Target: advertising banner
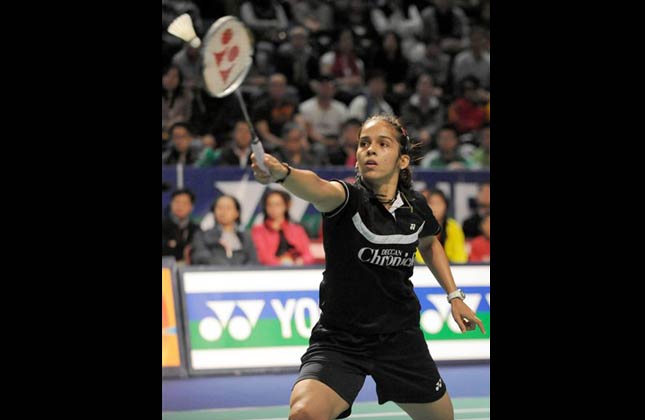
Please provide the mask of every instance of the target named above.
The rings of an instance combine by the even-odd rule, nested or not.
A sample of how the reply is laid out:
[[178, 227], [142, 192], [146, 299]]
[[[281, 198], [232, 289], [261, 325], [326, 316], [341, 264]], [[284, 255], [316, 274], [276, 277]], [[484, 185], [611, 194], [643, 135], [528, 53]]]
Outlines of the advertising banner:
[[[239, 370], [276, 370], [280, 368], [297, 368], [308, 343], [311, 330], [319, 318], [318, 291], [323, 269], [265, 269], [261, 271], [219, 269], [212, 267], [185, 267], [180, 270], [188, 360], [191, 372], [227, 372]], [[426, 267], [418, 266], [412, 279], [421, 305], [420, 324], [426, 338], [431, 354], [435, 360], [482, 360], [490, 358], [490, 265], [485, 265], [452, 266], [456, 284], [467, 293], [466, 303], [477, 312], [488, 333], [484, 335], [478, 330], [462, 334], [452, 318], [445, 293]]]

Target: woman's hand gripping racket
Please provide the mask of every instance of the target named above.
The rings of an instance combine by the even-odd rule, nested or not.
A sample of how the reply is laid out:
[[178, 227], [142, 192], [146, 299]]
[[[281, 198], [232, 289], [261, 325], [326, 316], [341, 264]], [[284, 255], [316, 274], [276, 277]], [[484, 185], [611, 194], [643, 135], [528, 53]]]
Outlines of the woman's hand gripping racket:
[[220, 98], [227, 96], [233, 92], [235, 92], [253, 137], [251, 148], [257, 160], [257, 164], [261, 170], [268, 174], [270, 173], [264, 164], [264, 149], [250, 119], [242, 94], [238, 89], [247, 75], [252, 65], [253, 45], [250, 33], [244, 24], [234, 16], [224, 16], [212, 24], [204, 38], [202, 54], [203, 58], [203, 75], [207, 89], [211, 95]]

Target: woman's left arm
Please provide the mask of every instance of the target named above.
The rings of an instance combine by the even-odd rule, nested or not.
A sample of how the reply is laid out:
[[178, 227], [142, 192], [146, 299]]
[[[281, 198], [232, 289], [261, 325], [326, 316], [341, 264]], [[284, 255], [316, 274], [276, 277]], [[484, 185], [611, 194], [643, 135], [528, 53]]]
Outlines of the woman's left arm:
[[[419, 239], [419, 243], [418, 248], [426, 264], [445, 292], [448, 294], [458, 289], [456, 285], [451, 272], [449, 262], [440, 241], [434, 236], [428, 236]], [[462, 332], [474, 330], [476, 324], [485, 335], [486, 332], [482, 322], [468, 306], [459, 298], [454, 298], [450, 301], [452, 316], [459, 326]]]

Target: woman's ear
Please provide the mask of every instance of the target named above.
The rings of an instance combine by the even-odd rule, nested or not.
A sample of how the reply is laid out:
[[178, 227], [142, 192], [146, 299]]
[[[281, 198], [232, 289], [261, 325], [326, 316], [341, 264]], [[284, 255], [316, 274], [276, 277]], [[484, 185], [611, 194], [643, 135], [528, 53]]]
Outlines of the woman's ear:
[[399, 165], [401, 170], [405, 169], [409, 166], [410, 162], [410, 156], [406, 154], [403, 154], [399, 159]]

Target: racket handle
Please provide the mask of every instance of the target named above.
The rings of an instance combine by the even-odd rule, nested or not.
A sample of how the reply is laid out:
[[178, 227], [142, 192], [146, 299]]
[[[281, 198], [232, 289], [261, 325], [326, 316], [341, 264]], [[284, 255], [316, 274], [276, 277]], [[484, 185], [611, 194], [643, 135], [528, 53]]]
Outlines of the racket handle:
[[266, 167], [264, 163], [264, 150], [261, 142], [258, 137], [255, 137], [251, 144], [251, 149], [255, 155], [255, 159], [256, 163], [260, 168], [263, 171], [268, 174], [270, 174], [269, 170]]

